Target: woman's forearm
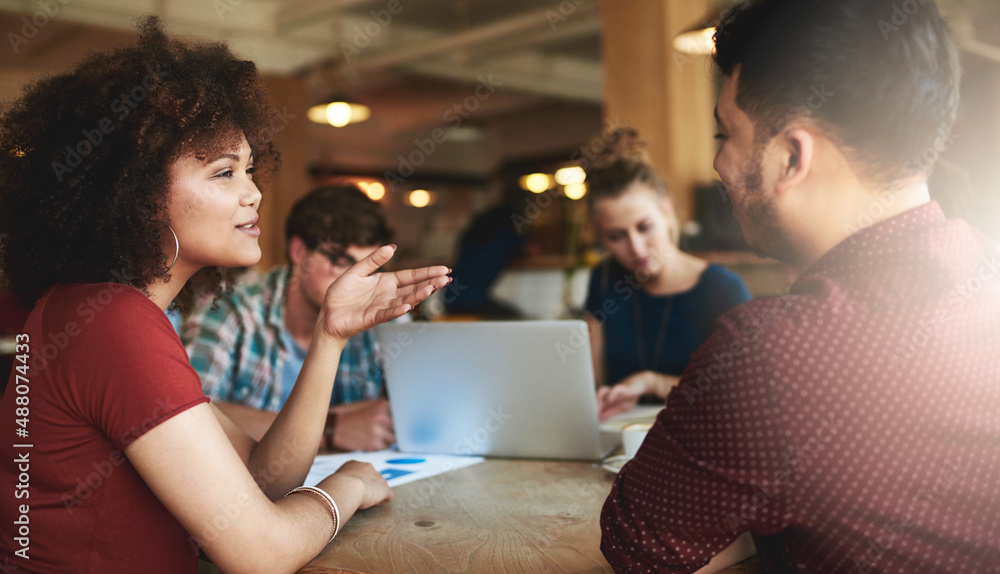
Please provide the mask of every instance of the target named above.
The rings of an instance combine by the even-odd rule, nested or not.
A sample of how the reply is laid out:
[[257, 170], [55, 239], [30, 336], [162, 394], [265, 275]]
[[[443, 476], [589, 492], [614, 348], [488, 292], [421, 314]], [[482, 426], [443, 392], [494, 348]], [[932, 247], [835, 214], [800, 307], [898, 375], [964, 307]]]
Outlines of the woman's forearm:
[[276, 412], [268, 411], [246, 406], [241, 404], [222, 401], [211, 401], [214, 405], [236, 425], [256, 441], [260, 441], [274, 422], [277, 416]]
[[270, 428], [251, 452], [248, 467], [262, 489], [273, 501], [294, 488], [301, 485], [311, 466], [317, 452], [318, 440], [322, 433], [328, 410], [334, 379], [345, 342], [336, 340], [317, 332], [292, 391]]

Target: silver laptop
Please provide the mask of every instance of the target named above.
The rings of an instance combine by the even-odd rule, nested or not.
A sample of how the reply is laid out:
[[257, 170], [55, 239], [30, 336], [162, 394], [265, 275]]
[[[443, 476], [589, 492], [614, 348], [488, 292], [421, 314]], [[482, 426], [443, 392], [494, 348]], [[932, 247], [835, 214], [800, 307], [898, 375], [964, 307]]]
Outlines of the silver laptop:
[[583, 321], [510, 321], [502, 322], [461, 322], [388, 324], [375, 328], [385, 363], [385, 374], [398, 445], [401, 452], [579, 460], [598, 460], [610, 452], [621, 438], [617, 433], [602, 433], [598, 422], [595, 387], [587, 326]]

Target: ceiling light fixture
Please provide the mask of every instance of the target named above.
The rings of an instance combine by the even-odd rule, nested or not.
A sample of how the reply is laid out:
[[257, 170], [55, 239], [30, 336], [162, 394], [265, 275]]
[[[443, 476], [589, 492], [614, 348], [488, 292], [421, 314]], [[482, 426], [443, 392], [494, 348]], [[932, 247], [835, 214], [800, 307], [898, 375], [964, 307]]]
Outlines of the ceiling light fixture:
[[584, 197], [587, 192], [587, 184], [583, 183], [571, 183], [564, 186], [564, 193], [566, 197], [572, 200], [578, 200]]
[[723, 15], [719, 7], [712, 8], [704, 19], [676, 35], [673, 40], [673, 46], [676, 51], [690, 55], [711, 55], [715, 52], [714, 35], [717, 27], [720, 23]]
[[710, 27], [697, 26], [699, 27], [683, 32], [675, 37], [673, 41], [674, 49], [682, 53], [693, 55], [709, 55], [713, 53], [715, 49], [713, 37], [716, 29], [714, 26]]
[[335, 127], [342, 127], [354, 123], [359, 123], [369, 119], [371, 112], [370, 108], [364, 104], [341, 97], [329, 98], [327, 103], [320, 104], [310, 107], [307, 114], [310, 120], [316, 123], [331, 125]]
[[562, 168], [556, 171], [554, 175], [555, 182], [560, 185], [578, 184], [584, 182], [586, 178], [586, 173], [582, 167], [578, 166], [571, 166]]
[[377, 182], [371, 182], [366, 190], [365, 190], [370, 199], [374, 201], [378, 201], [385, 197], [386, 190], [384, 185], [382, 183], [375, 181]]
[[433, 200], [432, 194], [426, 190], [418, 189], [411, 192], [408, 197], [408, 200], [411, 206], [419, 208], [425, 207], [431, 204]]
[[548, 190], [552, 185], [552, 179], [550, 175], [542, 173], [535, 173], [524, 176], [520, 179], [521, 188], [537, 194], [543, 193]]

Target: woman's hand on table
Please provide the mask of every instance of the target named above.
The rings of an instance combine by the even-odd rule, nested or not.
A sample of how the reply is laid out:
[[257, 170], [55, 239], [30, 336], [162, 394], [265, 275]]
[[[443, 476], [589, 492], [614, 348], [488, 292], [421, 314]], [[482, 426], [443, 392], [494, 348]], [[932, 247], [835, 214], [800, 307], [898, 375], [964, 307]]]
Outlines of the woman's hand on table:
[[397, 248], [393, 245], [381, 247], [346, 271], [330, 286], [323, 301], [320, 320], [317, 326], [318, 331], [335, 340], [343, 341], [375, 326], [403, 315], [438, 289], [448, 284], [451, 280], [447, 275], [449, 268], [438, 266], [392, 272], [376, 272], [391, 259]]
[[634, 407], [643, 395], [653, 395], [665, 400], [669, 392], [679, 383], [679, 377], [659, 373], [647, 370], [635, 373], [624, 379], [616, 385], [611, 387], [605, 386], [597, 390], [597, 397], [599, 420], [602, 422], [616, 415], [627, 411]]
[[646, 393], [644, 389], [635, 387], [626, 383], [627, 379], [617, 385], [613, 386], [602, 386], [597, 392], [598, 415], [601, 423], [616, 415], [628, 411], [636, 405], [640, 397]]
[[328, 492], [341, 507], [341, 512], [347, 514], [341, 518], [346, 522], [355, 509], [364, 509], [390, 502], [393, 497], [393, 492], [389, 487], [386, 480], [371, 464], [352, 460], [347, 462], [334, 473], [322, 481], [318, 486]]

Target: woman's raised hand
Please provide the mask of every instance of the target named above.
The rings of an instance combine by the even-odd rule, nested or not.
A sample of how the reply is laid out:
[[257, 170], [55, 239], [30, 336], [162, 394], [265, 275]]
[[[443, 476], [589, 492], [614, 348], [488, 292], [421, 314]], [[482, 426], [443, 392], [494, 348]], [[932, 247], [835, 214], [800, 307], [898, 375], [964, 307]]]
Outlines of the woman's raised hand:
[[446, 275], [450, 270], [444, 266], [438, 266], [389, 272], [375, 272], [390, 260], [396, 249], [393, 244], [381, 247], [343, 273], [329, 288], [324, 298], [318, 327], [324, 334], [335, 339], [344, 340], [380, 324], [403, 315], [438, 289], [448, 284], [452, 280]]

